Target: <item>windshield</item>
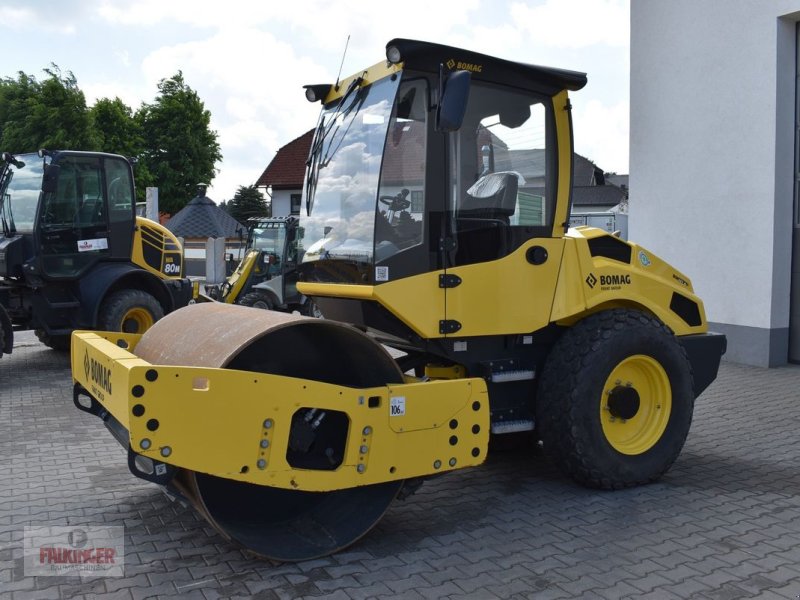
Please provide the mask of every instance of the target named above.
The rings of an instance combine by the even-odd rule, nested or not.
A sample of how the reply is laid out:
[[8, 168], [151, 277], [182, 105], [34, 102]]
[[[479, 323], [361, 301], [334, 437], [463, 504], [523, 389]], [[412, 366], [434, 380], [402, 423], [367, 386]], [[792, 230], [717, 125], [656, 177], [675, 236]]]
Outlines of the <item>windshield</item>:
[[343, 101], [325, 107], [313, 146], [305, 193], [306, 206], [310, 207], [311, 214], [302, 218], [301, 236], [299, 243], [304, 262], [333, 258], [356, 262], [361, 270], [372, 264], [373, 256], [376, 204], [382, 156], [393, 103], [399, 78], [385, 78], [344, 96]]
[[256, 224], [251, 231], [250, 246], [252, 249], [261, 250], [269, 254], [274, 254], [280, 260], [283, 251], [285, 236], [285, 225], [281, 222], [272, 223], [268, 222]]
[[16, 155], [17, 165], [9, 164], [0, 186], [0, 197], [2, 201], [3, 216], [9, 227], [14, 226], [17, 231], [24, 232], [32, 231], [41, 189], [45, 160], [49, 162], [49, 158], [45, 159], [40, 158], [36, 153]]

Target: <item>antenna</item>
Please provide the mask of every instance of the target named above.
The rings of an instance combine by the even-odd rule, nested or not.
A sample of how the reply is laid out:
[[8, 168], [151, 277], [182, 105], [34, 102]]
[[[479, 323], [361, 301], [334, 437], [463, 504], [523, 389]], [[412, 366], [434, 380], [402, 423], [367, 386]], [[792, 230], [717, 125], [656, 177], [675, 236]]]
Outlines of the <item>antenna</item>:
[[348, 34], [343, 54], [342, 59], [334, 88], [337, 92], [339, 89], [339, 82], [345, 58], [349, 43], [350, 35]]

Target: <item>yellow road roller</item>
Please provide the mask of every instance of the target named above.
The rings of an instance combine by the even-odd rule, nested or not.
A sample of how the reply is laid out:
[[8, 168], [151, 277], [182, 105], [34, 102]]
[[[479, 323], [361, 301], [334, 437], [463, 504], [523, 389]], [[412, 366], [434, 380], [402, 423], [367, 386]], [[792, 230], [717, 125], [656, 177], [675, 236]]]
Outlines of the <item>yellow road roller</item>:
[[182, 494], [222, 535], [258, 555], [275, 560], [302, 560], [329, 554], [352, 544], [373, 527], [394, 499], [412, 493], [425, 478], [484, 462], [491, 437], [527, 431], [567, 475], [590, 488], [616, 489], [655, 481], [674, 464], [689, 431], [695, 398], [715, 379], [727, 339], [708, 331], [704, 308], [687, 276], [642, 247], [596, 228], [569, 228], [573, 155], [569, 93], [586, 85], [583, 73], [514, 62], [437, 44], [396, 38], [387, 44], [385, 60], [338, 83], [306, 86], [306, 98], [323, 106], [307, 162], [303, 214], [298, 231], [299, 290], [319, 306], [326, 320], [207, 302], [168, 314], [144, 334], [75, 332], [71, 348], [75, 406], [100, 417], [127, 452], [130, 471]]

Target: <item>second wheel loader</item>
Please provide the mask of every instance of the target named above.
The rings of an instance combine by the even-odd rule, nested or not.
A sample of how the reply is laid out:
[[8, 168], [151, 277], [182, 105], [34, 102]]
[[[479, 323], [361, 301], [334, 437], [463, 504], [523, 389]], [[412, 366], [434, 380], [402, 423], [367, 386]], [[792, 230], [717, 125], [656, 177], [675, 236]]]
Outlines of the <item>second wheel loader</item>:
[[301, 560], [336, 552], [369, 532], [395, 498], [406, 496], [427, 477], [484, 462], [492, 435], [529, 431], [567, 475], [589, 487], [608, 489], [644, 484], [660, 478], [678, 457], [689, 430], [695, 400], [716, 377], [726, 337], [708, 332], [704, 308], [688, 277], [645, 248], [592, 228], [568, 229], [573, 157], [570, 93], [587, 83], [583, 73], [518, 63], [437, 44], [395, 38], [387, 46], [385, 60], [337, 84], [307, 86], [307, 98], [323, 104], [308, 162], [298, 290], [320, 304], [325, 320], [212, 303], [191, 306], [166, 317], [144, 335], [75, 333], [72, 358], [76, 407], [101, 417], [126, 449], [133, 474], [181, 492], [220, 533], [258, 555], [281, 560]]
[[0, 355], [12, 352], [14, 331], [33, 330], [45, 345], [58, 350], [68, 350], [72, 331], [76, 329], [97, 329], [142, 333], [165, 314], [192, 301], [193, 291], [191, 281], [183, 276], [183, 250], [177, 238], [160, 224], [136, 215], [132, 165], [126, 157], [106, 153], [62, 150], [41, 150], [36, 153], [19, 154], [3, 153], [0, 159], [0, 347]]
[[223, 285], [206, 290], [212, 299], [227, 303], [286, 312], [295, 312], [316, 317], [321, 316], [316, 304], [297, 290], [298, 273], [298, 217], [253, 217], [248, 220], [248, 234], [244, 256]]

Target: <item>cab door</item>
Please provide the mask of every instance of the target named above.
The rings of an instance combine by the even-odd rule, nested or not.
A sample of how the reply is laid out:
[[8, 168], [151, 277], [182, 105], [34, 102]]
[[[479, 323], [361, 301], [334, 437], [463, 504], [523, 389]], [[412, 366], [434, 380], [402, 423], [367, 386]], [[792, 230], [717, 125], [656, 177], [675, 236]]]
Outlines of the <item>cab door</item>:
[[60, 154], [54, 162], [57, 166], [57, 180], [55, 186], [47, 186], [39, 213], [37, 223], [42, 269], [45, 275], [52, 278], [75, 278], [98, 261], [114, 258], [130, 258], [134, 218], [133, 187], [130, 165], [123, 158], [86, 154]]
[[476, 336], [531, 332], [548, 325], [564, 246], [564, 239], [552, 237], [558, 166], [555, 160], [556, 152], [552, 100], [502, 86], [473, 82], [463, 124], [459, 130], [450, 134], [451, 228], [453, 241], [445, 276], [446, 335], [455, 336]]

